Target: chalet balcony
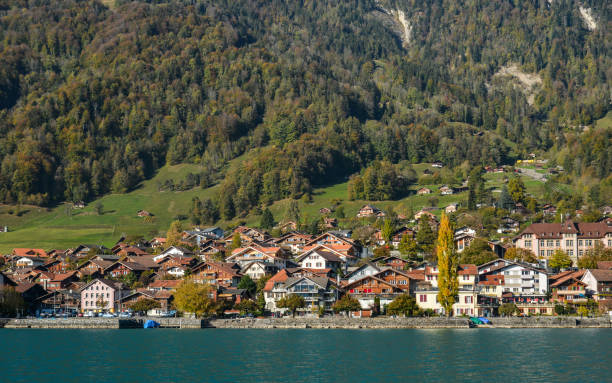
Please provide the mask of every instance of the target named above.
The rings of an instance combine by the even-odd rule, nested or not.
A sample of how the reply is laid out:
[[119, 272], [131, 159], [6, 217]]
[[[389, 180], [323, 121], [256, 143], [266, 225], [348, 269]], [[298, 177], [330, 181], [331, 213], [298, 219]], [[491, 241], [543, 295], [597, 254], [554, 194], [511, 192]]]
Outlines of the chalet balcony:
[[360, 294], [350, 294], [353, 298], [360, 299], [372, 299], [375, 297], [390, 299], [393, 299], [400, 295], [404, 294], [402, 293], [383, 293], [379, 294], [371, 293], [364, 293]]
[[560, 289], [561, 290], [557, 290], [556, 293], [558, 295], [573, 295], [580, 296], [578, 295], [586, 296], [586, 291], [583, 289], [578, 290]]

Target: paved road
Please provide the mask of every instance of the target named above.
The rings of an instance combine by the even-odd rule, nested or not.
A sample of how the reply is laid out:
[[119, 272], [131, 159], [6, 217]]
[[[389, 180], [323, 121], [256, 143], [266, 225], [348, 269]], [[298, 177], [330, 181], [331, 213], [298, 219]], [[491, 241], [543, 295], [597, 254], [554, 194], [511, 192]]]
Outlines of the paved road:
[[536, 171], [532, 169], [523, 168], [519, 168], [522, 174], [524, 174], [534, 179], [542, 182], [546, 182], [547, 178], [545, 174], [539, 173]]

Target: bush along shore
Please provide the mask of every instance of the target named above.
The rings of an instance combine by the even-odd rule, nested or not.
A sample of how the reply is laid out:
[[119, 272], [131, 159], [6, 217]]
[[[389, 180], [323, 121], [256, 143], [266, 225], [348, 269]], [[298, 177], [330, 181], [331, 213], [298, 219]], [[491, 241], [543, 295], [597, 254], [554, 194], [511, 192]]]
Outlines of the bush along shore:
[[[152, 319], [158, 322], [162, 328], [201, 328], [212, 329], [217, 328], [250, 329], [402, 329], [409, 329], [471, 328], [468, 318], [456, 317], [452, 318], [440, 317], [399, 317], [353, 318], [337, 316], [333, 317], [314, 318], [309, 317], [213, 319], [168, 318], [139, 318], [128, 319], [106, 318], [87, 319], [81, 318], [49, 319], [0, 319], [0, 327], [9, 328], [29, 328], [112, 329], [143, 328], [143, 323], [148, 319]], [[482, 328], [612, 328], [612, 321], [607, 317], [588, 318], [572, 317], [500, 317], [490, 319], [491, 324], [476, 326]]]

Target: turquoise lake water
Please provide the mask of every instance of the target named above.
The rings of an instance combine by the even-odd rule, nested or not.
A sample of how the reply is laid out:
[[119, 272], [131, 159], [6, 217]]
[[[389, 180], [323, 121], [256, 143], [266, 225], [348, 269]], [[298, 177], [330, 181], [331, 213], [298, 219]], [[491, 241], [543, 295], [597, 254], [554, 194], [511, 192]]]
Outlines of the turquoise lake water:
[[612, 382], [612, 329], [486, 329], [394, 330], [245, 330], [215, 329], [193, 330], [160, 329], [144, 330], [68, 330], [2, 329], [0, 333], [0, 382], [335, 382]]

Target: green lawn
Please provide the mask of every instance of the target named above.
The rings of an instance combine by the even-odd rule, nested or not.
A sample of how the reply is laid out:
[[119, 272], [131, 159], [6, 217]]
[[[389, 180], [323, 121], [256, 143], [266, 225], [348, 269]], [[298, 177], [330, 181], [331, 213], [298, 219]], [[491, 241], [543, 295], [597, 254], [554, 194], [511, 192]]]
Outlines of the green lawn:
[[[32, 247], [49, 249], [73, 247], [81, 243], [101, 243], [107, 246], [114, 244], [121, 235], [142, 235], [149, 237], [165, 232], [172, 221], [179, 215], [188, 215], [192, 198], [197, 195], [200, 199], [213, 197], [218, 186], [206, 189], [196, 188], [186, 191], [158, 191], [159, 185], [172, 178], [176, 183], [184, 179], [189, 172], [196, 173], [201, 170], [198, 165], [184, 164], [164, 167], [150, 180], [144, 182], [138, 189], [126, 194], [110, 194], [90, 203], [83, 209], [67, 209], [67, 204], [50, 209], [28, 206], [20, 207], [20, 217], [17, 213], [18, 208], [14, 206], [0, 206], [0, 224], [9, 226], [10, 233], [0, 233], [0, 253], [10, 252], [13, 247]], [[364, 204], [370, 203], [385, 211], [391, 210], [401, 214], [407, 214], [433, 204], [441, 209], [455, 202], [462, 204], [467, 201], [467, 192], [446, 196], [439, 195], [438, 189], [441, 185], [414, 185], [410, 188], [413, 192], [423, 186], [429, 187], [433, 191], [431, 195], [418, 196], [414, 193], [397, 201], [348, 201], [347, 182], [314, 190], [312, 202], [299, 201], [302, 218], [309, 222], [319, 215], [319, 209], [323, 207], [332, 207], [332, 200], [340, 200], [347, 218], [354, 217]], [[282, 221], [291, 200], [285, 199], [271, 204], [270, 209], [277, 221]], [[508, 173], [502, 174], [486, 174], [487, 187], [493, 189], [501, 189], [505, 178], [510, 177]], [[539, 196], [541, 183], [527, 177], [523, 177], [528, 193]], [[144, 209], [156, 215], [152, 222], [147, 223], [136, 215], [137, 211]], [[260, 219], [259, 215], [251, 214], [243, 219], [235, 219], [233, 223], [243, 220], [250, 225], [257, 225]], [[431, 164], [416, 164], [412, 166], [420, 176]], [[100, 202], [103, 206], [103, 215], [97, 215], [95, 207]], [[246, 158], [243, 156], [231, 162], [229, 166], [235, 166]], [[220, 227], [227, 226], [230, 222], [219, 222]], [[440, 214], [441, 210], [434, 213]]]
[[[158, 184], [172, 177], [176, 181], [182, 180], [188, 172], [196, 172], [200, 169], [195, 165], [185, 164], [162, 168], [154, 178], [144, 182], [141, 187], [127, 194], [110, 194], [92, 202], [83, 209], [72, 209], [70, 214], [66, 204], [49, 210], [35, 207], [21, 207], [26, 213], [19, 217], [7, 212], [18, 208], [5, 206], [0, 209], [0, 222], [10, 228], [10, 233], [0, 233], [0, 253], [7, 252], [16, 247], [60, 248], [76, 246], [80, 243], [94, 242], [112, 246], [121, 235], [141, 234], [149, 236], [166, 231], [170, 223], [177, 215], [188, 214], [191, 204], [191, 199], [195, 196], [202, 198], [211, 197], [216, 187], [205, 189], [197, 188], [186, 191], [158, 191]], [[150, 224], [136, 215], [137, 210], [144, 209], [156, 215]], [[103, 213], [99, 216], [95, 211], [95, 206], [99, 203], [103, 204]]]

